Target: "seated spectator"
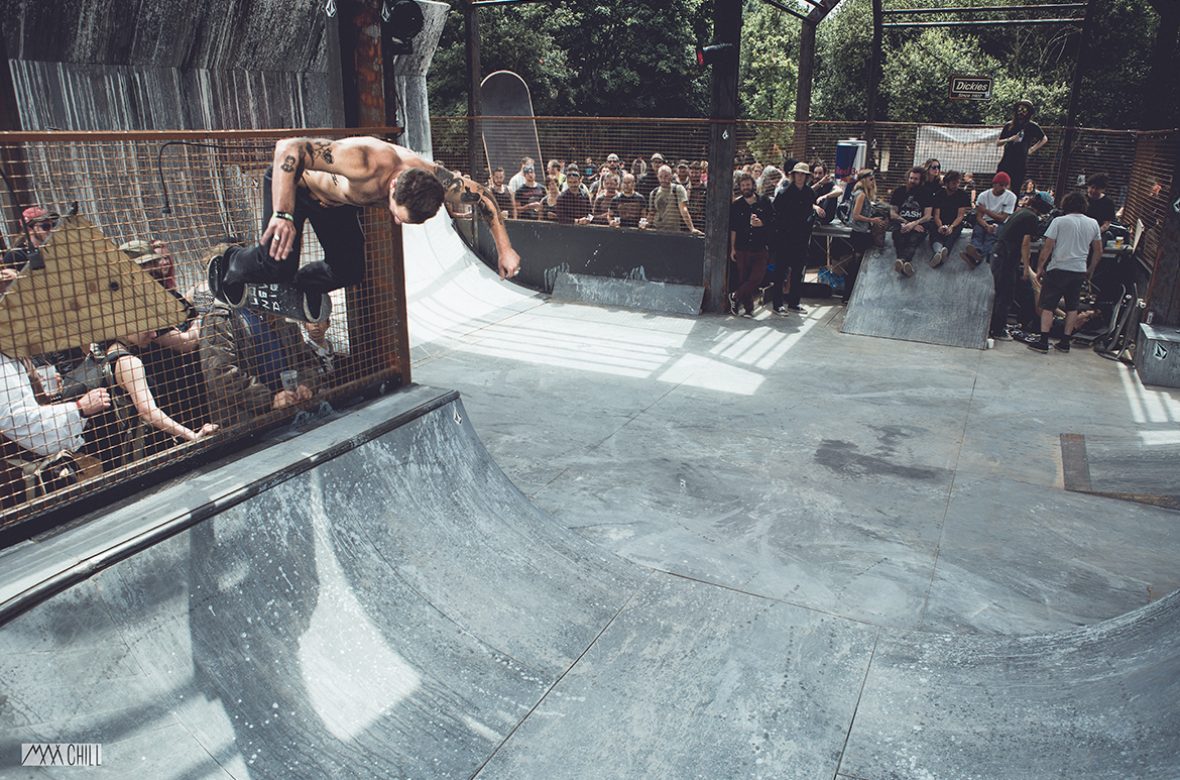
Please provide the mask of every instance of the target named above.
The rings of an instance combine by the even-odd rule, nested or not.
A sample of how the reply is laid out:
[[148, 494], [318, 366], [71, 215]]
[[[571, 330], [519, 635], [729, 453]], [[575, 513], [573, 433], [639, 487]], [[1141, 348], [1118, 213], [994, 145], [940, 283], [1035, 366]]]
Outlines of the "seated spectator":
[[542, 201], [545, 196], [545, 189], [536, 182], [535, 169], [531, 166], [524, 168], [524, 180], [521, 186], [516, 190], [514, 202], [515, 209], [514, 218], [528, 220], [537, 220], [541, 218], [543, 213]]
[[[201, 364], [208, 394], [211, 420], [223, 427], [247, 422], [270, 411], [289, 408], [312, 399], [320, 386], [319, 361], [314, 351], [308, 347], [296, 325], [274, 315], [257, 313], [247, 309], [233, 309], [217, 301], [204, 319], [204, 337], [201, 344]], [[284, 388], [283, 371], [297, 371], [296, 388], [292, 390]]]
[[546, 193], [541, 202], [541, 215], [542, 219], [550, 221], [556, 221], [557, 217], [556, 211], [558, 199], [561, 193], [559, 178], [552, 176], [546, 180]]
[[771, 198], [775, 197], [780, 189], [790, 183], [784, 180], [783, 172], [778, 168], [774, 166], [766, 166], [761, 168], [762, 174], [761, 179], [761, 183], [758, 190], [760, 195]]
[[924, 185], [927, 190], [926, 198], [928, 203], [933, 203], [939, 196], [943, 188], [942, 177], [942, 169], [940, 161], [935, 158], [930, 158], [922, 165], [925, 170], [924, 179]]
[[925, 201], [928, 191], [924, 183], [925, 171], [921, 166], [915, 166], [908, 172], [906, 184], [895, 189], [890, 198], [891, 219], [895, 224], [893, 232], [893, 240], [896, 256], [894, 271], [911, 278], [915, 272], [912, 263], [916, 250], [926, 238], [927, 230], [926, 226], [931, 220], [931, 205]]
[[[96, 454], [108, 470], [163, 450], [175, 444], [173, 438], [188, 442], [195, 441], [217, 431], [217, 426], [207, 422], [191, 428], [177, 421], [158, 405], [153, 389], [156, 383], [169, 378], [165, 376], [150, 376], [137, 352], [147, 348], [155, 338], [155, 331], [149, 331], [121, 338], [106, 344], [103, 349], [112, 407], [96, 424], [103, 428], [102, 443]], [[165, 436], [151, 436], [148, 428], [161, 432]]]
[[[93, 435], [91, 422], [110, 408], [110, 392], [105, 388], [92, 389], [75, 400], [56, 403], [43, 402], [47, 395], [30, 360], [19, 360], [0, 353], [0, 433], [5, 457], [17, 461], [31, 462], [52, 457], [63, 451], [82, 452]], [[0, 467], [0, 507], [9, 507], [32, 496], [26, 496], [21, 467], [5, 462]]]
[[591, 202], [581, 183], [581, 172], [572, 167], [567, 174], [567, 188], [559, 194], [554, 208], [555, 220], [560, 224], [587, 224], [592, 211]]
[[648, 200], [649, 227], [659, 230], [675, 231], [680, 229], [681, 223], [694, 235], [704, 235], [693, 225], [692, 218], [687, 209], [687, 193], [682, 186], [674, 182], [671, 168], [664, 164], [658, 171], [659, 187], [652, 192]]
[[[40, 249], [48, 240], [51, 231], [56, 225], [59, 215], [47, 211], [39, 206], [32, 206], [23, 210], [21, 221], [22, 234], [13, 248], [3, 256], [3, 268], [15, 272], [23, 269], [36, 270], [44, 269], [45, 265]], [[9, 282], [17, 276], [13, 274], [4, 274], [1, 278]]]
[[327, 335], [331, 325], [330, 315], [319, 322], [303, 322], [303, 337], [306, 344], [315, 355], [318, 363], [319, 376], [323, 386], [330, 386], [335, 384], [338, 377], [343, 374], [341, 364], [347, 356], [342, 353], [337, 345], [330, 340]]
[[1008, 188], [1010, 181], [1009, 175], [1002, 170], [993, 175], [992, 188], [980, 194], [976, 200], [976, 223], [972, 233], [971, 242], [962, 254], [963, 259], [975, 268], [991, 253], [999, 227], [1016, 209], [1016, 196]]
[[853, 249], [853, 254], [840, 270], [844, 272], [845, 282], [842, 303], [847, 304], [851, 298], [863, 259], [864, 252], [874, 243], [872, 232], [874, 228], [884, 230], [887, 222], [881, 217], [874, 216], [873, 210], [876, 197], [875, 171], [871, 168], [862, 168], [854, 177], [853, 192], [849, 214], [851, 233], [850, 239]]
[[837, 207], [844, 190], [830, 174], [822, 161], [816, 160], [811, 163], [811, 187], [815, 193], [816, 203], [824, 211], [823, 215], [817, 217], [819, 224], [829, 224], [835, 219]]
[[632, 173], [627, 173], [622, 177], [621, 191], [611, 202], [610, 215], [612, 219], [612, 227], [638, 228], [643, 219], [647, 200], [636, 191], [636, 178]]
[[619, 178], [616, 174], [608, 172], [603, 177], [602, 185], [592, 204], [592, 217], [590, 221], [594, 224], [608, 224], [610, 220], [610, 209], [615, 198], [619, 193]]
[[933, 253], [930, 262], [931, 267], [937, 267], [941, 265], [957, 242], [963, 229], [963, 224], [970, 207], [970, 199], [968, 194], [960, 188], [961, 174], [956, 171], [948, 171], [942, 178], [943, 185], [936, 194], [931, 204], [933, 228], [929, 234]]
[[504, 218], [512, 217], [513, 207], [513, 195], [509, 188], [505, 185], [505, 170], [501, 167], [497, 167], [493, 172], [489, 187], [496, 201], [498, 208]]
[[1105, 233], [1117, 217], [1117, 210], [1112, 200], [1104, 194], [1108, 185], [1108, 178], [1106, 174], [1099, 173], [1089, 177], [1087, 181], [1087, 202], [1086, 215], [1098, 222], [1101, 232]]

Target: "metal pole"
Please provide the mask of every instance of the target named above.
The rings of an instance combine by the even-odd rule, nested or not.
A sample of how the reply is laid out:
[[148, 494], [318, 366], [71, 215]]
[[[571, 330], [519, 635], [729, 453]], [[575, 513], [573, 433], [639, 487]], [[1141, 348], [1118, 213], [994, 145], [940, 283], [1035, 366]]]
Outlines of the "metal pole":
[[1024, 20], [978, 20], [923, 22], [893, 23], [884, 23], [883, 28], [927, 28], [950, 27], [956, 28], [965, 27], [1004, 26], [1021, 26], [1076, 23], [1085, 21], [1082, 17], [1073, 17], [1069, 18], [1036, 19]]
[[466, 60], [468, 80], [468, 167], [470, 175], [477, 181], [482, 181], [485, 177], [481, 175], [484, 167], [482, 149], [482, 128], [478, 118], [482, 113], [480, 97], [481, 74], [480, 37], [478, 17], [478, 4], [469, 0], [464, 10], [466, 46]]
[[711, 83], [712, 90], [709, 159], [709, 175], [707, 184], [703, 274], [706, 311], [719, 312], [724, 311], [726, 298], [726, 278], [728, 267], [729, 209], [732, 198], [732, 174], [736, 140], [735, 120], [738, 104], [740, 34], [742, 22], [742, 0], [715, 0], [713, 14], [714, 42], [733, 44], [732, 52], [712, 66]]
[[950, 13], [1009, 12], [1043, 11], [1050, 8], [1057, 11], [1066, 10], [1081, 10], [1086, 8], [1086, 3], [1058, 3], [1052, 4], [997, 6], [981, 6], [930, 8], [911, 8], [889, 9], [884, 10], [884, 15], [939, 14]]
[[1089, 53], [1088, 46], [1091, 36], [1094, 19], [1094, 0], [1088, 0], [1072, 81], [1071, 89], [1055, 187], [1055, 192], [1058, 205], [1064, 197], [1069, 186], [1069, 170], [1076, 131], [1077, 114], [1080, 107], [1081, 87], [1084, 74], [1084, 64]]
[[816, 24], [804, 19], [801, 23], [801, 30], [799, 64], [795, 117], [795, 135], [793, 143], [794, 156], [799, 159], [805, 159], [808, 141], [812, 87], [816, 48]]
[[867, 119], [865, 135], [866, 145], [866, 166], [875, 167], [874, 133], [876, 117], [878, 108], [879, 90], [878, 86], [881, 79], [883, 39], [882, 12], [882, 0], [872, 0], [873, 24], [872, 49], [868, 79]]

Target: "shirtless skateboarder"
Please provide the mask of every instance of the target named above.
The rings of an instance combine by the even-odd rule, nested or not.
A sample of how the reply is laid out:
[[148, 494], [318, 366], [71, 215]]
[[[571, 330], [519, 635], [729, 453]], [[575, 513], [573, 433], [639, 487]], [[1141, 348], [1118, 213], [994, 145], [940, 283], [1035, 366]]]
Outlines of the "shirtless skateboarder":
[[[488, 223], [498, 250], [500, 278], [510, 278], [519, 273], [520, 257], [512, 247], [494, 195], [479, 183], [456, 176], [442, 166], [428, 161], [406, 148], [368, 136], [337, 139], [289, 138], [276, 142], [273, 163], [262, 179], [264, 232], [258, 244], [247, 247], [233, 246], [216, 249], [211, 259], [210, 278], [220, 289], [210, 291], [235, 307], [245, 304], [248, 283], [290, 282], [314, 299], [332, 290], [360, 283], [364, 275], [364, 237], [360, 223], [361, 208], [385, 203], [397, 223], [421, 224], [434, 215], [445, 200], [454, 207], [473, 202]], [[304, 222], [310, 221], [324, 251], [324, 259], [300, 266], [299, 259]]]

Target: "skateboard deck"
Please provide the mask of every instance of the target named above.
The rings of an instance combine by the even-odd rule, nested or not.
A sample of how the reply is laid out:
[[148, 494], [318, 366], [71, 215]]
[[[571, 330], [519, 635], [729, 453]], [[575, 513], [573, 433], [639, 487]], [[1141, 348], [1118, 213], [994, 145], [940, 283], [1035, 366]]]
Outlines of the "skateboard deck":
[[312, 315], [314, 302], [308, 294], [289, 283], [281, 282], [248, 283], [244, 307], [255, 311], [275, 314], [286, 318], [308, 322], [319, 322], [327, 318], [330, 312], [331, 304], [329, 297], [325, 294], [320, 295], [319, 307], [315, 307], [316, 316]]
[[[539, 171], [544, 169], [530, 92], [527, 85], [520, 76], [513, 72], [503, 70], [491, 73], [482, 82], [480, 88], [481, 109], [483, 116], [480, 120], [485, 151], [490, 171], [502, 166], [510, 177], [519, 170], [521, 157], [532, 157]], [[522, 117], [521, 119], [497, 117]]]
[[325, 320], [330, 315], [331, 303], [328, 295], [321, 293], [318, 308], [305, 292], [288, 282], [247, 283], [244, 299], [238, 304], [228, 300], [221, 289], [222, 255], [218, 254], [210, 258], [207, 270], [208, 287], [215, 299], [236, 308], [247, 308], [259, 312], [269, 313], [295, 320], [307, 322], [317, 322]]

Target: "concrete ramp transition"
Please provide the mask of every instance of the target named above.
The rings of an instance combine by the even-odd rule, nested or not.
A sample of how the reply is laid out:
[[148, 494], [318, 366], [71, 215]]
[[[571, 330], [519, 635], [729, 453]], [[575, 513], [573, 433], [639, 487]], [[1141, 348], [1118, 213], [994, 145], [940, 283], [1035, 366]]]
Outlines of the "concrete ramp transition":
[[940, 268], [931, 268], [928, 261], [932, 253], [927, 243], [919, 248], [912, 264], [916, 272], [913, 277], [905, 277], [894, 270], [895, 253], [890, 236], [884, 249], [870, 249], [866, 253], [842, 329], [846, 333], [942, 345], [985, 349], [994, 294], [994, 284], [988, 263], [973, 267], [960, 258], [960, 252], [968, 245], [968, 236], [964, 233]]

